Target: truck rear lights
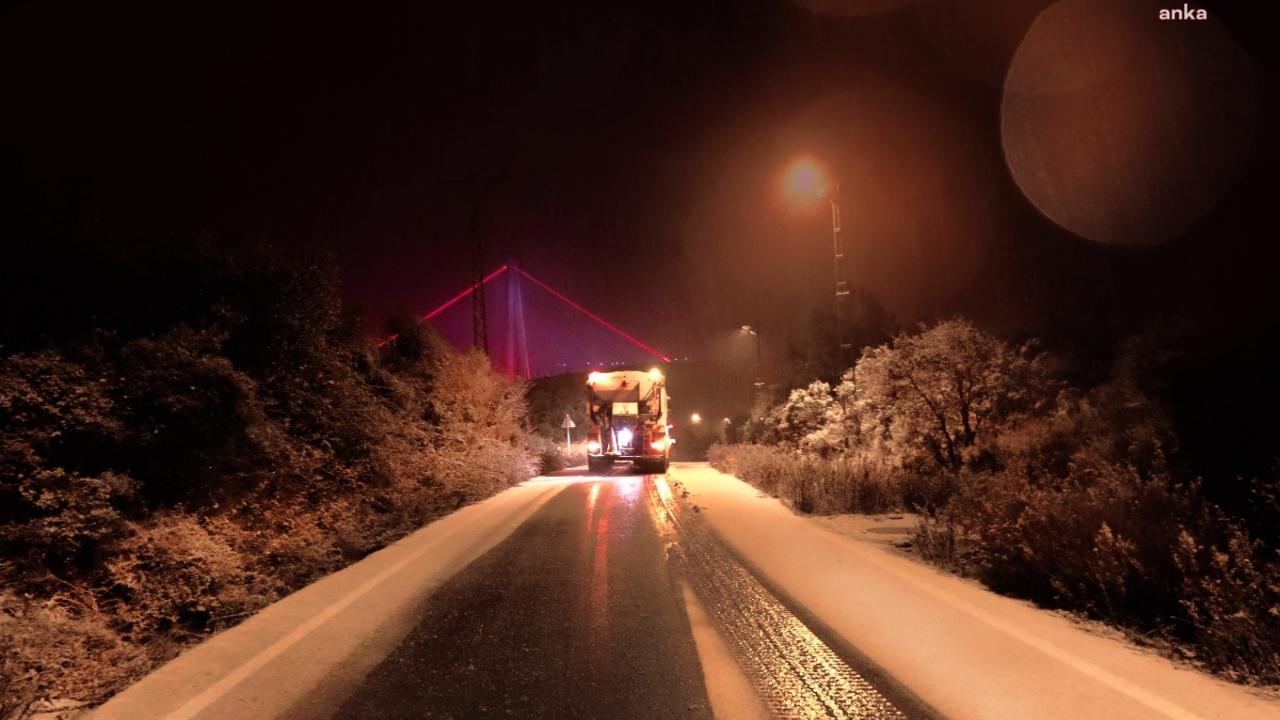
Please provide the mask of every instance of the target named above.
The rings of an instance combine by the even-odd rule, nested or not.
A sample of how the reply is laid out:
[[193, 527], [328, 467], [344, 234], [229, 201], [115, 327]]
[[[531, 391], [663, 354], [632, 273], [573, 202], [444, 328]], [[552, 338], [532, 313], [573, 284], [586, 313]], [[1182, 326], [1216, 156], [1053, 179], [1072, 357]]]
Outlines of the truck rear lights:
[[592, 440], [587, 442], [587, 449], [589, 453], [593, 454], [600, 453], [601, 445], [597, 440]]
[[666, 447], [666, 443], [665, 439], [659, 439], [654, 441], [650, 443], [651, 448], [658, 451], [663, 451]]

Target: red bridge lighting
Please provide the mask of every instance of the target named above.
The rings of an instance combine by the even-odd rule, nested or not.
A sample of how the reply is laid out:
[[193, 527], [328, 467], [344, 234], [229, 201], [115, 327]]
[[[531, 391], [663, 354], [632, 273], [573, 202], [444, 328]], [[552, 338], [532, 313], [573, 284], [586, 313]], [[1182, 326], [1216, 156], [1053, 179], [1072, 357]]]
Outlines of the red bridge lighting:
[[[423, 317], [424, 320], [428, 320], [442, 311], [464, 298], [468, 295], [473, 292], [476, 286], [473, 285], [466, 290], [434, 310]], [[480, 284], [486, 283], [508, 269], [508, 265], [503, 266], [486, 276]]]
[[[586, 309], [581, 305], [568, 298], [520, 268], [516, 267], [517, 272], [557, 298], [586, 315], [627, 340], [665, 362], [671, 363], [671, 359], [648, 346]], [[430, 319], [466, 297], [473, 292], [476, 286], [472, 286], [467, 289], [424, 316], [424, 320]], [[509, 269], [509, 265], [504, 265], [491, 273], [482, 280], [481, 284], [487, 283]], [[398, 338], [398, 333], [378, 344], [382, 347]]]
[[636, 345], [664, 361], [670, 363], [670, 359], [604, 320], [545, 284], [522, 269], [517, 267], [516, 271], [553, 295]]

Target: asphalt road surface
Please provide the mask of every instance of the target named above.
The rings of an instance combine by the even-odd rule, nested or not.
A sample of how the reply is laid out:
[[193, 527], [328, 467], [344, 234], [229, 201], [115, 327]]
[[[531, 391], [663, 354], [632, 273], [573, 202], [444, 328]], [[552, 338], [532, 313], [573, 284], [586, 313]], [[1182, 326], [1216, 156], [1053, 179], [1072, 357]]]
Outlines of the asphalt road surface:
[[[738, 673], [758, 698], [755, 705], [775, 718], [865, 718], [869, 720], [906, 720], [899, 707], [914, 710], [919, 704], [888, 689], [890, 700], [817, 636], [734, 558], [661, 476], [617, 476], [574, 480], [497, 546], [442, 585], [427, 604], [424, 616], [403, 642], [370, 674], [334, 717], [340, 720], [406, 720], [410, 718], [595, 718], [651, 720], [712, 718], [704, 671]], [[733, 662], [715, 664], [699, 657], [682, 588], [692, 589]], [[927, 713], [910, 712], [913, 717], [937, 717]]]
[[712, 717], [694, 640], [660, 526], [656, 522], [645, 475], [573, 483], [550, 501], [502, 543], [441, 586], [432, 597], [418, 626], [368, 677], [334, 717], [344, 720], [398, 720], [410, 718], [579, 718], [692, 719]]

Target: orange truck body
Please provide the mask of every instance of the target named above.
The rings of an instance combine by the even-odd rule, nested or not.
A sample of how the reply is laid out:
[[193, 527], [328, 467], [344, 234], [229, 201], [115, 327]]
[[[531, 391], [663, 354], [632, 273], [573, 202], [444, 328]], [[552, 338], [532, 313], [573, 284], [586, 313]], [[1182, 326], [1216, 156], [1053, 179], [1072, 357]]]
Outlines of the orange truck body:
[[656, 369], [648, 372], [639, 371], [591, 372], [587, 378], [588, 456], [589, 470], [600, 471], [618, 462], [631, 462], [634, 468], [641, 471], [659, 473], [668, 471], [671, 443], [668, 421], [668, 399], [663, 374]]

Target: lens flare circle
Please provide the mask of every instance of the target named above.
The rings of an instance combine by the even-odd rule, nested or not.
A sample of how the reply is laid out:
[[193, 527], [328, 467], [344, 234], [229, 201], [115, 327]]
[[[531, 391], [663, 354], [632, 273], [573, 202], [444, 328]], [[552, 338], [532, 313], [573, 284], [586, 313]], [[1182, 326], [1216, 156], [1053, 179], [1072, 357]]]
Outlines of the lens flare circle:
[[1180, 234], [1213, 207], [1235, 182], [1251, 149], [1256, 128], [1256, 91], [1249, 59], [1233, 39], [1214, 19], [1172, 22], [1159, 20], [1162, 0], [1062, 0], [1040, 14], [1017, 49], [1005, 82], [1001, 111], [1001, 133], [1006, 162], [1021, 191], [1044, 215], [1073, 233], [1098, 242], [1138, 246], [1153, 246]]

